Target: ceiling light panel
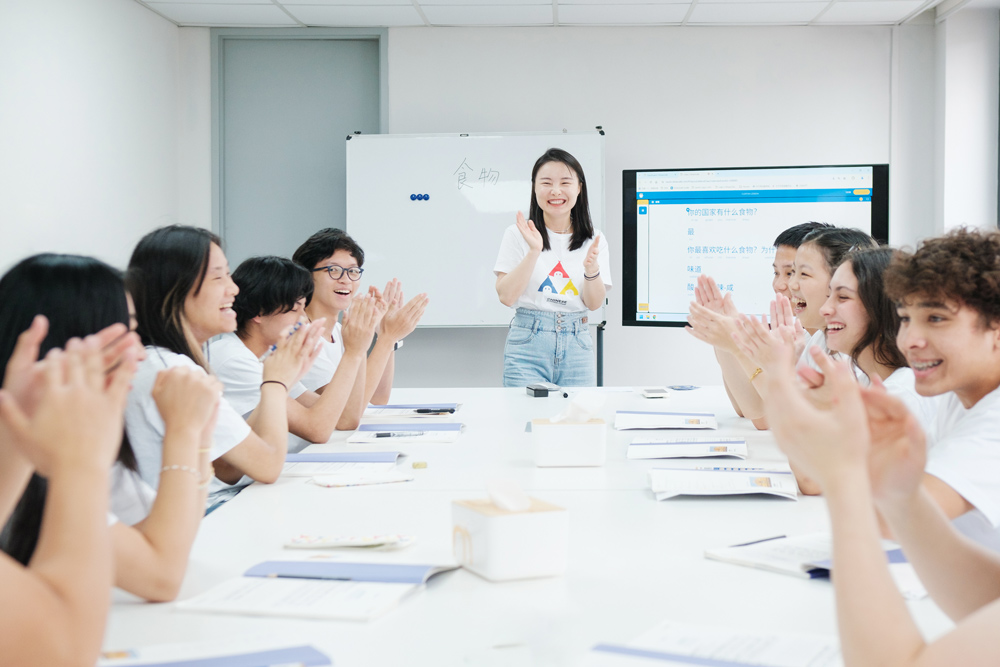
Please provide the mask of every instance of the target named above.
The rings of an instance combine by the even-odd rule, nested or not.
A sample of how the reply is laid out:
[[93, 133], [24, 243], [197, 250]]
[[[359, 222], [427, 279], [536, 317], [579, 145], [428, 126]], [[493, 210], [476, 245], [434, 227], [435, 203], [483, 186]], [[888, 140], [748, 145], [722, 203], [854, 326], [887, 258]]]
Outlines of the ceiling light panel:
[[179, 25], [220, 26], [242, 27], [247, 26], [276, 26], [299, 25], [274, 4], [209, 4], [146, 2], [148, 6]]
[[598, 25], [675, 24], [680, 23], [686, 17], [690, 4], [605, 4], [599, 5], [585, 4], [567, 4], [559, 3], [559, 25]]
[[295, 5], [285, 3], [285, 9], [300, 21], [309, 26], [334, 27], [392, 27], [426, 25], [411, 3], [407, 5], [356, 6], [338, 5]]
[[688, 24], [804, 24], [813, 20], [829, 3], [824, 2], [712, 3], [700, 3], [693, 8]]
[[452, 5], [437, 5], [421, 4], [421, 8], [432, 25], [456, 25], [479, 26], [502, 25], [506, 26], [525, 25], [550, 25], [554, 23], [552, 3], [541, 5], [466, 5], [462, 6]]
[[819, 23], [897, 23], [924, 4], [923, 0], [867, 0], [861, 1], [837, 2], [815, 22]]

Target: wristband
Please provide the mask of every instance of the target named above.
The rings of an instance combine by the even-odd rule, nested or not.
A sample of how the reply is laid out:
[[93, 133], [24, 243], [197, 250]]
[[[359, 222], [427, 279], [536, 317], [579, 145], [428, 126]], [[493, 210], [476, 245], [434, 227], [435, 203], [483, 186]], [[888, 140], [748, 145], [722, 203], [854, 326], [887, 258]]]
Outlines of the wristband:
[[264, 380], [260, 386], [262, 389], [265, 384], [273, 383], [282, 386], [287, 393], [288, 389], [286, 384], [280, 381], [276, 380]]
[[601, 275], [599, 269], [594, 275], [590, 276], [588, 276], [585, 272], [584, 274], [584, 278], [589, 281], [594, 280]]

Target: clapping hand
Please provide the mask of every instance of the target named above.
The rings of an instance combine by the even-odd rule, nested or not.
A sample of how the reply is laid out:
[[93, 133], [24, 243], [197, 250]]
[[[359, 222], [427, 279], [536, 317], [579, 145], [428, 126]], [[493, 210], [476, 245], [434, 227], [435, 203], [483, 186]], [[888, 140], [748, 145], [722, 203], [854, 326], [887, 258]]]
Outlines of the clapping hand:
[[544, 245], [542, 237], [540, 233], [531, 220], [526, 221], [520, 210], [517, 214], [516, 225], [528, 245], [530, 250], [540, 253]]
[[583, 263], [585, 276], [596, 276], [600, 271], [600, 266], [598, 262], [600, 248], [601, 234], [595, 234], [594, 240], [590, 246]]

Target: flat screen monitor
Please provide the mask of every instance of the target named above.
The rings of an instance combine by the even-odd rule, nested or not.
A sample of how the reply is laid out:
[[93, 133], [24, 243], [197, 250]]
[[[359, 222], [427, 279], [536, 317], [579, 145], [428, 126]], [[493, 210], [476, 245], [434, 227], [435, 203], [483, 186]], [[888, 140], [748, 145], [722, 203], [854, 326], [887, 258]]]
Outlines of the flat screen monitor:
[[623, 170], [623, 326], [684, 326], [699, 275], [711, 276], [723, 292], [730, 292], [742, 313], [767, 313], [774, 294], [771, 287], [774, 238], [785, 229], [804, 222], [815, 221], [864, 230], [883, 243], [888, 242], [888, 164], [873, 165]]

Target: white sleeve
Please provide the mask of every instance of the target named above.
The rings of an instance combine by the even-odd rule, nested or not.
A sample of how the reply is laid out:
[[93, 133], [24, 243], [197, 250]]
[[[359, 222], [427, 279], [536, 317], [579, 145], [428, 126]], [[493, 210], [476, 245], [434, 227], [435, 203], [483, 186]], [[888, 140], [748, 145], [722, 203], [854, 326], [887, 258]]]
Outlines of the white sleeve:
[[223, 363], [218, 365], [212, 364], [213, 371], [224, 386], [224, 397], [232, 406], [238, 414], [243, 415], [250, 413], [256, 408], [260, 401], [260, 385], [263, 379], [263, 365], [251, 356], [232, 355]]
[[494, 268], [494, 273], [508, 273], [518, 266], [519, 264], [527, 254], [528, 250], [527, 242], [523, 238], [516, 225], [512, 225], [505, 230], [496, 262]]
[[300, 396], [308, 390], [301, 382], [297, 382], [290, 388], [289, 392], [289, 396], [294, 399], [298, 398]]
[[251, 428], [246, 421], [224, 397], [220, 403], [218, 419], [213, 435], [213, 440], [211, 456], [213, 460], [218, 459], [246, 439], [251, 434]]

